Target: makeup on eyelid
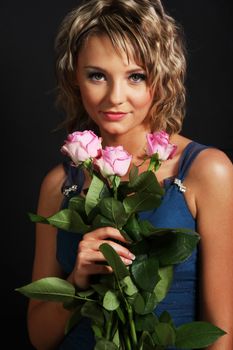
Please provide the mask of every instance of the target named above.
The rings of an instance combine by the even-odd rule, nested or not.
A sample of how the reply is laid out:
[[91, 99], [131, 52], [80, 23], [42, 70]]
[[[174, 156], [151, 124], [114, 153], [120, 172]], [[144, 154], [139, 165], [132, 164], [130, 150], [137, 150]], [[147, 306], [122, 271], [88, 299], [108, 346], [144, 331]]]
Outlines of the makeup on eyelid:
[[[104, 80], [102, 79], [103, 77], [105, 81], [106, 79], [106, 77], [104, 73], [96, 71], [92, 71], [94, 72], [87, 72], [87, 78], [90, 80], [98, 82], [100, 82]], [[136, 73], [131, 73], [128, 77], [128, 78], [133, 80], [131, 81], [134, 83], [139, 83], [147, 80], [146, 74], [139, 72], [134, 72]]]

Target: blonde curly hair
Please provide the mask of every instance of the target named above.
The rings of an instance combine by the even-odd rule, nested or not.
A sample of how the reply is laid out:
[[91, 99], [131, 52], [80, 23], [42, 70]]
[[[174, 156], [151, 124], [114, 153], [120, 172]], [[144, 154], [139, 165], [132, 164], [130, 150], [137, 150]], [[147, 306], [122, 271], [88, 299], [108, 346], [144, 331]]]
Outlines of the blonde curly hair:
[[180, 132], [185, 110], [185, 92], [184, 81], [186, 69], [185, 51], [182, 31], [173, 18], [166, 14], [160, 0], [86, 0], [81, 5], [70, 12], [64, 19], [58, 32], [55, 43], [56, 57], [57, 94], [56, 104], [65, 111], [66, 119], [63, 124], [69, 133], [77, 129], [82, 130], [89, 128], [98, 133], [98, 129], [91, 120], [84, 108], [76, 82], [77, 56], [89, 36], [96, 35], [107, 35], [111, 41], [116, 50], [123, 49], [129, 57], [129, 50], [133, 52], [134, 60], [145, 68], [148, 79], [148, 83], [154, 91], [153, 101], [149, 113], [152, 131], [163, 130], [170, 134]]

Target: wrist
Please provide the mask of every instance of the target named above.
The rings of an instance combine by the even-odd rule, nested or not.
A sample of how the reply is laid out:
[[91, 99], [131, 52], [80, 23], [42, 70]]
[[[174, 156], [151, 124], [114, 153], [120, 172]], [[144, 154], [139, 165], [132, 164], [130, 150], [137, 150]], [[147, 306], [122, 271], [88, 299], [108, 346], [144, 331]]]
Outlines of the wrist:
[[69, 276], [65, 279], [75, 287], [75, 284], [73, 271], [68, 275]]
[[79, 279], [75, 278], [73, 270], [70, 275], [67, 277], [67, 281], [73, 285], [78, 291], [82, 291], [88, 289], [90, 285], [87, 276], [79, 276]]

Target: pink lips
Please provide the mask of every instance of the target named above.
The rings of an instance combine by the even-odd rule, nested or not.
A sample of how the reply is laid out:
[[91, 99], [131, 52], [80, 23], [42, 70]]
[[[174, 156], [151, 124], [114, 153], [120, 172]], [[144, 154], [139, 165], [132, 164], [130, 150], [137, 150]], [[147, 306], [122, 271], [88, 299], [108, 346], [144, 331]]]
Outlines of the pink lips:
[[128, 113], [120, 112], [103, 112], [104, 115], [106, 119], [110, 120], [111, 121], [116, 121], [121, 119]]

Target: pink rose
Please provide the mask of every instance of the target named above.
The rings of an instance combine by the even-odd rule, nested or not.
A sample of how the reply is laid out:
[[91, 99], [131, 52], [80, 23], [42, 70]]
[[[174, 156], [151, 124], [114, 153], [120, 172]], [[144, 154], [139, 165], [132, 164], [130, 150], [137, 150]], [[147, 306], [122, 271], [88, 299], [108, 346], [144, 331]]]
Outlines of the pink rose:
[[106, 147], [106, 148], [102, 150], [102, 154], [101, 157], [95, 159], [95, 164], [99, 167], [101, 174], [105, 177], [107, 177], [113, 175], [124, 176], [127, 172], [129, 168], [132, 158], [132, 157], [129, 153], [124, 150], [122, 146], [118, 146], [116, 147]]
[[77, 165], [81, 162], [83, 162], [86, 160], [97, 156], [102, 148], [101, 143], [101, 138], [95, 135], [92, 131], [86, 130], [82, 132], [77, 131], [72, 133], [68, 135], [67, 139], [61, 149], [61, 152], [69, 156], [72, 160], [75, 165]]
[[164, 160], [171, 159], [174, 155], [176, 151], [177, 147], [176, 145], [170, 143], [169, 140], [169, 136], [166, 132], [162, 131], [158, 131], [160, 132], [155, 132], [151, 134], [147, 134], [147, 152], [148, 156], [150, 156], [156, 153], [158, 153], [159, 157], [160, 160]]

